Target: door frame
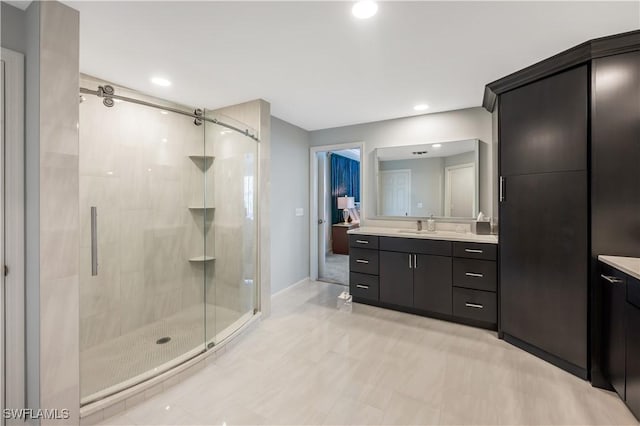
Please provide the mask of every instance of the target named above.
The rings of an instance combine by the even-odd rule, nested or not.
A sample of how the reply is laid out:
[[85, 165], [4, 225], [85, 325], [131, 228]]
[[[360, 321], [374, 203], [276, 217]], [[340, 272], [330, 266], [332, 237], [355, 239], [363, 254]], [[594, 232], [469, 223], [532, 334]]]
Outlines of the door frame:
[[[2, 385], [0, 392], [0, 402], [3, 408], [25, 408], [25, 232], [24, 139], [24, 55], [2, 47], [0, 65], [3, 69], [4, 79], [3, 95], [5, 103], [2, 107], [4, 126], [0, 148], [0, 219], [0, 272], [1, 290], [0, 294], [1, 326], [0, 350], [3, 355], [4, 363], [0, 366]], [[4, 266], [8, 266], [8, 275], [5, 276]]]
[[463, 168], [472, 168], [472, 172], [474, 176], [475, 181], [474, 188], [474, 196], [472, 209], [477, 215], [478, 207], [477, 203], [478, 197], [478, 171], [475, 163], [465, 163], [445, 167], [444, 200], [444, 207], [443, 212], [445, 217], [451, 217], [450, 207], [451, 197], [450, 191], [451, 189], [451, 182], [450, 171]]
[[407, 216], [412, 216], [411, 188], [412, 182], [412, 176], [411, 169], [397, 169], [393, 170], [378, 170], [378, 186], [379, 190], [378, 199], [378, 211], [381, 216], [385, 216], [383, 209], [381, 192], [382, 194], [382, 181], [383, 175], [396, 174], [404, 173], [408, 175], [408, 203]]
[[317, 154], [321, 152], [344, 150], [345, 149], [360, 149], [360, 224], [363, 224], [365, 216], [366, 183], [364, 178], [366, 165], [364, 147], [365, 149], [365, 143], [361, 141], [359, 142], [342, 143], [329, 145], [315, 146], [310, 148], [310, 166], [309, 170], [310, 194], [309, 218], [310, 240], [310, 279], [314, 281], [318, 279], [318, 197], [318, 167]]

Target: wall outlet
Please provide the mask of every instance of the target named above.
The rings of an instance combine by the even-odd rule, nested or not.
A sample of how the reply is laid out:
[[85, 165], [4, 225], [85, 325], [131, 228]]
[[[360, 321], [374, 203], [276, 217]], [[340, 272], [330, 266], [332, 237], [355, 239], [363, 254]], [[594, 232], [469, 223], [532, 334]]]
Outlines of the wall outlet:
[[304, 209], [302, 208], [296, 208], [295, 211], [295, 215], [298, 216], [304, 216]]

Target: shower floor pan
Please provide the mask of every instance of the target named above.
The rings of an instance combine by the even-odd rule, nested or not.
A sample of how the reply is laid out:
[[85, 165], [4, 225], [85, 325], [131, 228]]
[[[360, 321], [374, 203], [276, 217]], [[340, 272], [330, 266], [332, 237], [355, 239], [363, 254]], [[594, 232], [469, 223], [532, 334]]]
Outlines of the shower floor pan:
[[[88, 348], [80, 353], [81, 405], [91, 403], [118, 392], [164, 372], [204, 351], [205, 347], [204, 324], [204, 312], [202, 306], [194, 306], [165, 319], [150, 324], [118, 337]], [[215, 312], [215, 326], [219, 331], [214, 341], [220, 343], [251, 318], [252, 312], [243, 314], [229, 309], [208, 304], [206, 312]], [[169, 342], [158, 344], [157, 340], [170, 336]]]

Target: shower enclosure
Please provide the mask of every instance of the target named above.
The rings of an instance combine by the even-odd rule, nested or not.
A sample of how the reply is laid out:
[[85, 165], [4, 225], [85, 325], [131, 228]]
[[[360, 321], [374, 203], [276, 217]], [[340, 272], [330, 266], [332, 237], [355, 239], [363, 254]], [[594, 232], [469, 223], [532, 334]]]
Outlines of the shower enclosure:
[[257, 165], [258, 142], [253, 129], [213, 112], [193, 110], [118, 87], [112, 92], [113, 85], [85, 76], [81, 82], [79, 179], [81, 231], [80, 266], [81, 404], [91, 403], [155, 376], [217, 345], [252, 318], [256, 307]]

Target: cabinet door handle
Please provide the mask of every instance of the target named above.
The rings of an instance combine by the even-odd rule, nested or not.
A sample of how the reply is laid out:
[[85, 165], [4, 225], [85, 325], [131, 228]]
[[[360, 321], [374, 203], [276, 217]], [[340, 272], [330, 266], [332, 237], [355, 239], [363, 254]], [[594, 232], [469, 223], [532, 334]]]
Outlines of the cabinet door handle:
[[368, 260], [358, 259], [356, 261], [357, 263], [368, 264], [369, 262]]
[[483, 309], [483, 305], [482, 304], [478, 304], [472, 303], [467, 302], [466, 304], [465, 302], [465, 306], [471, 308], [479, 309]]
[[414, 268], [418, 269], [417, 268], [418, 266], [417, 263], [417, 256], [415, 253], [413, 256], [413, 260]]
[[465, 275], [471, 277], [483, 278], [483, 274], [480, 273], [466, 272]]
[[617, 284], [624, 283], [624, 280], [621, 279], [613, 276], [609, 276], [602, 274], [601, 273], [601, 278], [605, 279], [607, 281], [612, 284]]
[[369, 287], [368, 285], [358, 284], [357, 283], [356, 287], [362, 289], [368, 289]]
[[363, 244], [367, 244], [370, 242], [366, 240], [356, 240], [356, 243]]
[[500, 176], [499, 183], [499, 200], [500, 202], [504, 202], [505, 200], [505, 193], [504, 189], [505, 183], [505, 178], [502, 176]]
[[477, 249], [473, 249], [465, 248], [465, 252], [470, 253], [475, 253], [482, 254], [483, 252], [483, 250]]
[[408, 256], [408, 259], [409, 269], [412, 269], [412, 257], [410, 253]]

